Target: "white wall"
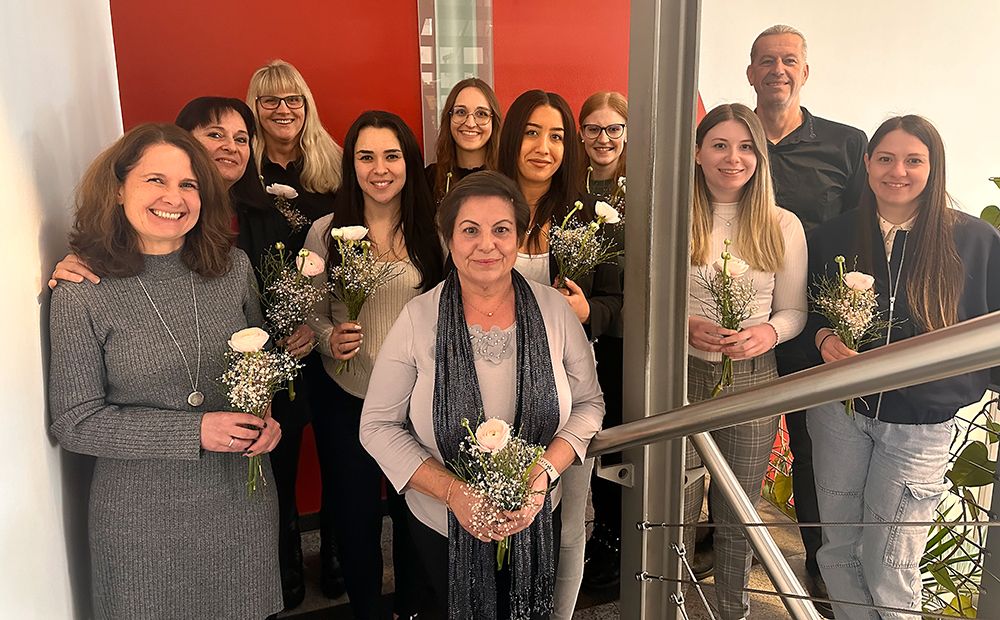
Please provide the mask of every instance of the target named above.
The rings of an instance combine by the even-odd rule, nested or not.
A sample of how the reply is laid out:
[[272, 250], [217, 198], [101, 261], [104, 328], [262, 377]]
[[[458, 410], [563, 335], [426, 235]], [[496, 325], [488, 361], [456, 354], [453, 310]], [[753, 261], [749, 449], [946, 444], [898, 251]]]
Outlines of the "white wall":
[[835, 2], [772, 0], [703, 0], [699, 88], [707, 110], [725, 102], [742, 102], [753, 107], [754, 94], [745, 77], [751, 43], [759, 32], [776, 23], [790, 24], [804, 33], [808, 41], [808, 59], [811, 74], [802, 91], [802, 103], [814, 114], [861, 128], [870, 136], [883, 120], [897, 114], [918, 113], [932, 121], [941, 133], [946, 147], [949, 191], [963, 209], [977, 216], [986, 204], [1000, 204], [1000, 191], [987, 178], [1000, 175], [1000, 117], [1000, 46], [996, 45], [1000, 27], [1000, 3], [995, 0], [842, 0]]
[[95, 155], [121, 133], [121, 119], [108, 0], [35, 0], [33, 2], [0, 2], [0, 192], [2, 207], [0, 230], [0, 262], [4, 267], [0, 321], [4, 329], [2, 360], [0, 364], [0, 451], [0, 618], [85, 618], [89, 607], [86, 544], [86, 495], [90, 461], [61, 453], [47, 434], [45, 379], [48, 292], [45, 283], [56, 259], [65, 253], [72, 191], [84, 168]]

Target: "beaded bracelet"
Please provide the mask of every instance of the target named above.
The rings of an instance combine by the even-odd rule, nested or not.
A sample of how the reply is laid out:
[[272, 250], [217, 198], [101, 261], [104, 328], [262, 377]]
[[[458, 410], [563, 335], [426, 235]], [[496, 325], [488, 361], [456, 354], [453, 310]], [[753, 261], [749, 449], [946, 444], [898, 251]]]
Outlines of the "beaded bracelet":
[[774, 333], [775, 337], [775, 342], [768, 350], [774, 349], [777, 345], [780, 338], [776, 328], [775, 329], [774, 325], [768, 322], [762, 324], [764, 324], [771, 328]]

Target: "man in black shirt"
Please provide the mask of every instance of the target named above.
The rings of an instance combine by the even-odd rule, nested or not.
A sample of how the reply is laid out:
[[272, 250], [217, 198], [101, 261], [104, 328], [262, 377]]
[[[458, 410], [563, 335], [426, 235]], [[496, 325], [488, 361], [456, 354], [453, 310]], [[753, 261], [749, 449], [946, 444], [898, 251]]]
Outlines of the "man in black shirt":
[[[747, 77], [757, 94], [756, 112], [765, 129], [777, 205], [796, 213], [807, 233], [820, 224], [856, 206], [867, 177], [863, 161], [868, 138], [859, 129], [814, 116], [800, 104], [800, 92], [809, 75], [806, 40], [800, 32], [788, 26], [776, 25], [765, 30], [756, 39], [751, 48]], [[797, 518], [803, 522], [820, 522], [812, 465], [812, 446], [806, 427], [805, 411], [786, 414], [790, 447], [793, 454], [793, 487]], [[807, 347], [813, 346], [813, 339], [805, 334], [778, 347], [776, 351], [779, 374], [786, 375], [811, 366]], [[820, 528], [800, 528], [806, 554], [806, 568], [810, 578], [805, 585], [813, 596], [827, 597], [815, 556], [822, 542]], [[829, 605], [817, 604], [818, 610], [826, 617], [833, 617]]]

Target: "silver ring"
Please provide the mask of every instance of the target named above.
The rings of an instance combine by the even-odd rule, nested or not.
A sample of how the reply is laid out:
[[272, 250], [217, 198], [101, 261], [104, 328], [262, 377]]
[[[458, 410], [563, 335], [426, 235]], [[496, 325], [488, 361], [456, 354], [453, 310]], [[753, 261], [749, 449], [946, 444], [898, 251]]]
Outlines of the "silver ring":
[[233, 437], [231, 437], [230, 442], [229, 442], [227, 447], [230, 448], [232, 447], [235, 440], [235, 438]]

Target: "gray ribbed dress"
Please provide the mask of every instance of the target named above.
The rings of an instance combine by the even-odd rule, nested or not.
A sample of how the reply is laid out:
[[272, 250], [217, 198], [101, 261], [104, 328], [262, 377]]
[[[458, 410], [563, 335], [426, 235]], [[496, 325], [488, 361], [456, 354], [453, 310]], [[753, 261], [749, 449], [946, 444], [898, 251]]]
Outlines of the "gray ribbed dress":
[[[97, 456], [90, 497], [89, 525], [96, 618], [147, 619], [259, 619], [282, 610], [277, 543], [277, 505], [273, 484], [259, 488], [254, 498], [246, 496], [247, 459], [239, 454], [206, 452], [200, 449], [200, 421], [203, 412], [228, 409], [225, 394], [217, 379], [223, 372], [227, 339], [235, 330], [262, 323], [250, 264], [244, 252], [232, 250], [232, 268], [227, 275], [209, 280], [194, 275], [202, 342], [201, 371], [198, 386], [206, 398], [202, 407], [190, 407], [185, 400], [192, 389], [183, 360], [135, 278], [104, 278], [99, 285], [60, 283], [52, 295], [50, 320], [51, 350], [49, 388], [52, 431], [66, 450]], [[195, 371], [197, 342], [189, 271], [177, 254], [147, 257], [142, 280]], [[272, 480], [269, 460], [264, 458], [266, 480]]]

